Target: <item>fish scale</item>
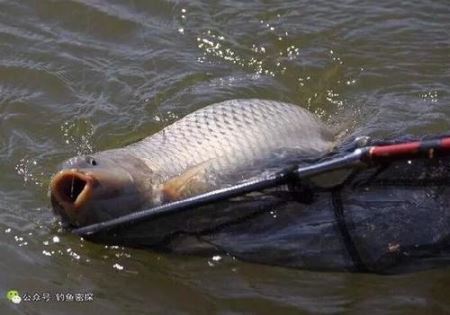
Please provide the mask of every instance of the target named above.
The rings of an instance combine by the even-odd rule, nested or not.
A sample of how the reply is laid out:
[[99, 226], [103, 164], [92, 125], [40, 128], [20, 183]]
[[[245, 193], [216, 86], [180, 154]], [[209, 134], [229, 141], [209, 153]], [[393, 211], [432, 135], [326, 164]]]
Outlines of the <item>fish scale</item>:
[[144, 159], [150, 168], [164, 177], [171, 177], [179, 175], [188, 169], [212, 160], [211, 171], [219, 173], [226, 173], [232, 170], [249, 166], [256, 158], [263, 159], [275, 150], [286, 148], [299, 150], [303, 154], [317, 155], [327, 153], [333, 146], [334, 137], [327, 127], [317, 120], [315, 116], [299, 106], [286, 103], [254, 99], [224, 101], [208, 106], [188, 115], [164, 129], [160, 132], [126, 148], [130, 152], [139, 158]]

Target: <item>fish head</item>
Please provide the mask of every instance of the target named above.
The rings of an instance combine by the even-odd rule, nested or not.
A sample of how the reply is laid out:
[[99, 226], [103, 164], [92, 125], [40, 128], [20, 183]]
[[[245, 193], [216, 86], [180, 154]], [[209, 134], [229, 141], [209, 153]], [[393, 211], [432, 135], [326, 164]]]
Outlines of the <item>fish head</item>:
[[152, 191], [149, 184], [150, 176], [145, 180], [147, 168], [143, 162], [133, 156], [125, 154], [109, 154], [105, 151], [99, 154], [80, 156], [69, 159], [61, 165], [60, 170], [52, 177], [50, 185], [50, 194], [53, 208], [56, 214], [60, 216], [65, 227], [78, 227], [100, 222], [106, 220], [138, 210], [145, 202]]

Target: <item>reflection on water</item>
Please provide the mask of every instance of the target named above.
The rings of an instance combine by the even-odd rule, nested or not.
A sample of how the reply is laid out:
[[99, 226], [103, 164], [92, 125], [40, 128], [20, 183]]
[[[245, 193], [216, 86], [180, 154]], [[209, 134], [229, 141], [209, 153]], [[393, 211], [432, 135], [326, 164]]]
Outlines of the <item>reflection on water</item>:
[[450, 282], [447, 269], [388, 277], [370, 275], [309, 272], [242, 263], [226, 256], [204, 258], [172, 256], [131, 249], [93, 244], [62, 232], [50, 210], [47, 194], [49, 177], [61, 161], [73, 155], [120, 146], [138, 140], [202, 106], [225, 99], [258, 97], [297, 103], [310, 109], [338, 130], [347, 129], [354, 135], [368, 134], [375, 137], [444, 132], [449, 130], [449, 41], [448, 36], [450, 7], [446, 1], [400, 3], [388, 1], [375, 2], [281, 1], [146, 1], [142, 0], [110, 1], [8, 1], [0, 1], [0, 246], [2, 250], [0, 281], [2, 294], [11, 289], [32, 292], [93, 293], [93, 302], [21, 303], [0, 303], [0, 313], [47, 314], [110, 312], [115, 314], [166, 313], [241, 313], [275, 314], [364, 312], [417, 314], [450, 312], [447, 294]]

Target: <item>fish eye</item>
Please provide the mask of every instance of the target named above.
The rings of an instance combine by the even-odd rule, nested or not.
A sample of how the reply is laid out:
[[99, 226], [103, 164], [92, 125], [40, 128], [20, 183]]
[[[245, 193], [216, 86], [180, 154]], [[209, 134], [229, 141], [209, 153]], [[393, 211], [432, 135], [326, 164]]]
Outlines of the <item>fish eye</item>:
[[86, 158], [86, 162], [93, 166], [96, 166], [97, 165], [97, 161], [92, 157], [91, 156], [87, 156]]

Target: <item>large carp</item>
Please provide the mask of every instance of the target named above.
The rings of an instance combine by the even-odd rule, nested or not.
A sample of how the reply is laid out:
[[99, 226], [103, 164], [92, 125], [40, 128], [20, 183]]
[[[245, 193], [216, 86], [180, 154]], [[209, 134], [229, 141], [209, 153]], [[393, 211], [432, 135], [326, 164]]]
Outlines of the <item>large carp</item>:
[[[159, 217], [118, 229], [95, 234], [91, 239], [104, 242], [166, 250], [178, 253], [195, 254], [226, 253], [247, 261], [309, 269], [348, 270], [391, 272], [414, 270], [450, 264], [450, 158], [411, 161], [396, 161], [363, 169], [347, 170], [343, 173], [331, 173], [304, 180], [298, 185], [287, 185], [175, 214]], [[54, 209], [67, 227], [72, 228], [100, 222], [133, 212], [249, 180], [267, 172], [271, 172], [354, 150], [358, 143], [350, 141], [337, 144], [333, 133], [311, 113], [295, 105], [271, 101], [250, 99], [227, 101], [211, 105], [190, 114], [146, 139], [126, 147], [73, 158], [67, 161], [51, 181], [51, 196]]]
[[66, 222], [74, 226], [80, 226], [105, 220], [146, 207], [150, 207], [214, 189], [237, 180], [243, 180], [268, 167], [277, 163], [284, 164], [289, 158], [317, 157], [326, 153], [332, 149], [334, 138], [332, 132], [307, 110], [291, 104], [254, 99], [227, 101], [211, 105], [188, 115], [157, 133], [137, 143], [122, 148], [109, 150], [86, 156], [75, 157], [64, 163], [61, 171], [54, 176], [51, 182], [51, 196], [54, 208]]

